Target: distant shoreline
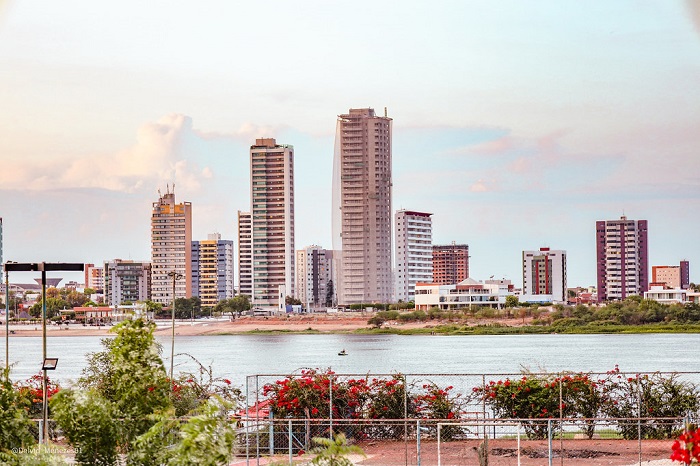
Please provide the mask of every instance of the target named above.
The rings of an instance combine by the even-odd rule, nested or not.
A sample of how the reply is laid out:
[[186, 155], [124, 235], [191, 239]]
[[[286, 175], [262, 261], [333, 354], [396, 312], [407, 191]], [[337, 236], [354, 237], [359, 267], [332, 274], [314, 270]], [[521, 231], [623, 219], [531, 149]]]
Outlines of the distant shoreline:
[[[374, 328], [367, 323], [368, 315], [346, 314], [313, 314], [291, 315], [287, 317], [241, 317], [232, 321], [225, 319], [175, 320], [175, 331], [177, 335], [198, 336], [217, 335], [272, 334], [387, 334], [410, 335], [502, 335], [525, 334], [572, 334], [667, 333], [700, 333], [700, 325], [663, 324], [628, 326], [618, 325], [573, 327], [556, 331], [550, 327], [530, 325], [530, 321], [517, 318], [510, 318], [471, 320], [467, 322], [431, 321], [387, 322], [380, 328]], [[111, 326], [86, 326], [75, 324], [57, 326], [47, 324], [47, 335], [69, 337], [113, 335]], [[40, 337], [42, 333], [41, 324], [10, 324], [11, 337]], [[157, 320], [156, 336], [168, 336], [172, 333], [171, 320]], [[3, 322], [0, 326], [0, 335], [5, 332]]]

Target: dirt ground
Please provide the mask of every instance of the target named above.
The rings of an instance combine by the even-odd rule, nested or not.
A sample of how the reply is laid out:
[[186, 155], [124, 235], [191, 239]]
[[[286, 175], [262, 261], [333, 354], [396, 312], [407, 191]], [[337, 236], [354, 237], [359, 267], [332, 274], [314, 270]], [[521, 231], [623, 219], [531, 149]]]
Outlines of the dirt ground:
[[[552, 444], [554, 466], [671, 466], [675, 464], [669, 458], [671, 451], [671, 441], [643, 441], [641, 447], [641, 458], [639, 442], [635, 441], [607, 440], [570, 440], [560, 444], [558, 440]], [[547, 441], [523, 441], [520, 446], [520, 455], [519, 459], [517, 440], [489, 440], [488, 466], [549, 466]], [[415, 442], [370, 441], [356, 443], [364, 452], [366, 456], [354, 454], [348, 457], [354, 465], [371, 466], [381, 466], [418, 465], [417, 446]], [[422, 441], [420, 445], [420, 465], [467, 466], [479, 466], [477, 450], [482, 440], [463, 440], [441, 443], [438, 463], [438, 446], [436, 441]], [[288, 457], [280, 455], [274, 458], [251, 459], [248, 463], [240, 458], [231, 465], [256, 464], [288, 464]], [[298, 465], [310, 464], [313, 455], [306, 454], [293, 457], [293, 464]]]
[[[562, 442], [555, 441], [552, 446], [553, 454], [553, 465], [608, 466], [623, 466], [640, 464], [640, 449], [637, 441], [604, 440], [576, 440]], [[524, 466], [547, 465], [549, 448], [547, 442], [523, 441], [520, 446], [520, 462], [518, 462], [518, 449], [517, 440], [490, 440], [488, 466], [520, 465]], [[360, 445], [369, 457], [356, 464], [367, 465], [382, 465], [417, 464], [416, 457], [415, 444], [409, 444], [407, 449], [402, 443], [393, 445]], [[477, 449], [481, 443], [480, 439], [441, 443], [440, 448], [440, 464], [445, 465], [479, 465]], [[671, 442], [653, 441], [644, 441], [642, 445], [641, 458], [644, 465], [653, 460], [657, 464], [670, 464]], [[421, 446], [421, 464], [432, 465], [438, 464], [438, 447], [435, 441], [422, 441]]]

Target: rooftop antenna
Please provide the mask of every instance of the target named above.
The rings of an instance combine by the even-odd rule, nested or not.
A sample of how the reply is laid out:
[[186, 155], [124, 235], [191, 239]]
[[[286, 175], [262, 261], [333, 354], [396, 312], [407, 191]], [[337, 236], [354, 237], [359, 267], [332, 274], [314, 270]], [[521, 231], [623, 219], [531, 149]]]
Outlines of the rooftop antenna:
[[385, 105], [384, 110], [384, 117], [386, 118], [388, 116], [387, 113], [387, 108]]

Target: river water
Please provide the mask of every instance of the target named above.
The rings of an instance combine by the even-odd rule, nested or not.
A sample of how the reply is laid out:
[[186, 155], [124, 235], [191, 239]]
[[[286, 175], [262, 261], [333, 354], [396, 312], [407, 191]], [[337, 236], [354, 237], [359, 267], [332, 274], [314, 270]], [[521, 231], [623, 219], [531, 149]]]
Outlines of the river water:
[[[229, 379], [242, 387], [248, 376], [259, 374], [289, 374], [301, 368], [331, 368], [338, 374], [388, 374], [398, 372], [409, 374], [514, 374], [522, 370], [555, 372], [562, 371], [605, 372], [619, 365], [620, 370], [632, 372], [677, 371], [700, 372], [700, 334], [577, 335], [440, 336], [358, 335], [341, 334], [295, 335], [175, 336], [175, 372], [196, 370], [198, 366], [190, 356], [206, 367], [210, 366], [215, 376]], [[59, 358], [58, 368], [49, 375], [64, 385], [69, 385], [79, 377], [86, 364], [86, 354], [101, 350], [101, 336], [63, 337], [50, 335], [47, 342], [47, 356]], [[42, 345], [40, 337], [20, 337], [10, 336], [11, 377], [16, 380], [23, 380], [40, 371]], [[170, 364], [170, 338], [158, 338], [163, 347], [163, 359], [167, 369]], [[337, 355], [342, 348], [346, 350], [347, 356]]]

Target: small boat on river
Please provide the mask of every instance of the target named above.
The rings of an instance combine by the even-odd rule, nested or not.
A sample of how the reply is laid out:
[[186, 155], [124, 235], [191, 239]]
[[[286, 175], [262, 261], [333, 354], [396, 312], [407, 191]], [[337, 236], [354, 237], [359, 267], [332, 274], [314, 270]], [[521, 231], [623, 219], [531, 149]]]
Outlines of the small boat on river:
[[344, 350], [346, 349], [344, 349], [339, 352], [338, 353], [339, 356], [346, 356], [348, 353]]

